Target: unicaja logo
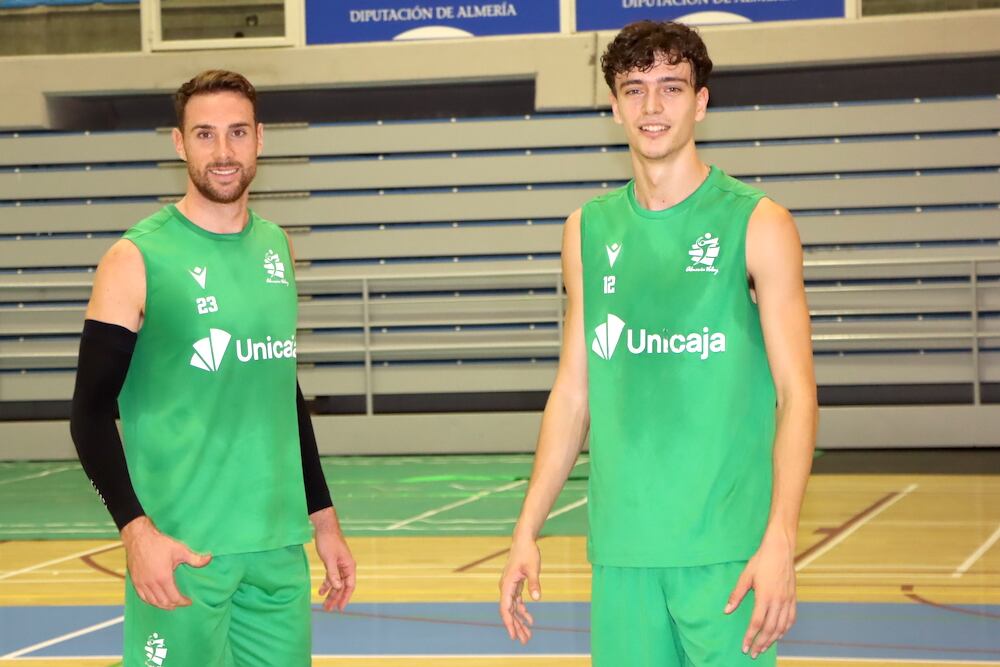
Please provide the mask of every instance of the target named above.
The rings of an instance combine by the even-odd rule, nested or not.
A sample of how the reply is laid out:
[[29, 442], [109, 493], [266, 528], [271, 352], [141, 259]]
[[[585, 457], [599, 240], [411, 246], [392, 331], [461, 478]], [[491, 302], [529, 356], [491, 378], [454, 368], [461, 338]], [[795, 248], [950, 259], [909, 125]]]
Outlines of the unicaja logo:
[[[726, 334], [719, 332], [712, 332], [707, 326], [698, 331], [687, 333], [672, 333], [662, 328], [659, 333], [649, 332], [644, 328], [637, 330], [629, 328], [626, 337], [626, 349], [634, 355], [692, 354], [705, 361], [712, 353], [724, 353], [726, 349]], [[625, 321], [613, 314], [609, 314], [606, 321], [595, 328], [595, 337], [590, 348], [602, 359], [611, 360], [626, 327]]]
[[595, 331], [596, 337], [592, 344], [592, 350], [602, 359], [607, 360], [612, 357], [619, 341], [625, 325], [624, 321], [613, 314], [608, 314], [607, 321], [596, 327]]
[[190, 364], [195, 367], [206, 371], [213, 372], [219, 370], [232, 336], [224, 330], [211, 328], [209, 337], [203, 338], [193, 344], [195, 352], [191, 357]]
[[265, 341], [255, 342], [250, 337], [237, 341], [237, 358], [242, 362], [288, 358], [297, 358], [297, 345], [294, 337], [286, 340], [272, 340], [272, 336], [267, 336]]
[[[275, 339], [267, 335], [264, 341], [255, 341], [250, 337], [236, 340], [236, 357], [242, 363], [287, 358], [297, 358], [297, 344], [294, 336], [289, 339]], [[193, 344], [195, 352], [191, 357], [190, 365], [205, 371], [214, 372], [219, 370], [232, 338], [231, 334], [223, 330], [212, 328], [208, 337], [199, 340]]]
[[718, 274], [718, 269], [714, 265], [720, 251], [720, 239], [717, 237], [713, 237], [711, 233], [706, 233], [695, 241], [692, 245], [689, 254], [692, 264], [686, 268], [686, 272], [706, 272], [714, 274]]
[[164, 665], [168, 651], [165, 645], [165, 639], [159, 636], [158, 633], [153, 633], [148, 638], [144, 650], [146, 656], [145, 667], [161, 667]]

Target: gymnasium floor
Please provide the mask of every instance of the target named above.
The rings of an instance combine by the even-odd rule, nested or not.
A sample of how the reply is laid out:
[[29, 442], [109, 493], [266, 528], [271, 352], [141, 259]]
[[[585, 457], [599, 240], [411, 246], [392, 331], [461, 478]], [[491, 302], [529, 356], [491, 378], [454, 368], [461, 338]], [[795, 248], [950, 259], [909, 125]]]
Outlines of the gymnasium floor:
[[[585, 557], [587, 459], [582, 458], [554, 509], [543, 540], [543, 601], [533, 606], [540, 631], [525, 649], [507, 640], [496, 613], [497, 580], [530, 469], [529, 455], [427, 457], [355, 457], [324, 460], [325, 470], [359, 566], [359, 586], [346, 615], [314, 613], [315, 666], [572, 667], [588, 665], [589, 569]], [[804, 508], [798, 548], [800, 620], [778, 650], [783, 667], [858, 665], [1000, 665], [1000, 473], [995, 454], [955, 453], [904, 466], [874, 465], [893, 474], [865, 472], [879, 456], [838, 453], [819, 457]], [[104, 667], [116, 663], [121, 650], [121, 609], [124, 554], [111, 523], [77, 464], [70, 462], [24, 463], [0, 463], [0, 665]], [[310, 553], [317, 586], [323, 571]]]

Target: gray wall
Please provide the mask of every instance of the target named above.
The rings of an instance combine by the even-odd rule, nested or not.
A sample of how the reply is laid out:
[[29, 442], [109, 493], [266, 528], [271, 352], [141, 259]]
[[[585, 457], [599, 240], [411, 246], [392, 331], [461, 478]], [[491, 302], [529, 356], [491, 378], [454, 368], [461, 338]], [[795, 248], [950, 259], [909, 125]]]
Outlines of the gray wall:
[[[51, 128], [47, 98], [64, 94], [170, 92], [195, 72], [221, 66], [245, 73], [259, 88], [382, 85], [394, 83], [450, 82], [492, 79], [532, 78], [537, 82], [536, 105], [538, 111], [603, 107], [608, 103], [596, 59], [613, 33], [464, 39], [448, 41], [158, 53], [93, 54], [68, 57], [41, 56], [0, 58], [0, 129]], [[814, 66], [823, 64], [897, 61], [932, 56], [949, 58], [1000, 54], [1000, 9], [979, 12], [880, 17], [850, 21], [838, 20], [708, 27], [702, 30], [718, 69], [728, 71], [776, 66]]]

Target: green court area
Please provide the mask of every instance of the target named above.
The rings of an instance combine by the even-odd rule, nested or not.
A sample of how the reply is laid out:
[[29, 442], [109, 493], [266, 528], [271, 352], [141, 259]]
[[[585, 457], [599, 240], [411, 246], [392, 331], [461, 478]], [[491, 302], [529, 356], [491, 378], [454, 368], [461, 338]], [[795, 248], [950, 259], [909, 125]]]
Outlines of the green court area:
[[[511, 532], [525, 494], [533, 456], [525, 455], [473, 455], [366, 457], [328, 457], [323, 459], [325, 474], [346, 533], [353, 535], [506, 535]], [[46, 462], [0, 462], [0, 540], [79, 539], [117, 539], [117, 531], [77, 461], [50, 461]], [[589, 459], [584, 454], [574, 468], [565, 489], [555, 505], [544, 532], [549, 535], [582, 535], [586, 533], [586, 500]]]

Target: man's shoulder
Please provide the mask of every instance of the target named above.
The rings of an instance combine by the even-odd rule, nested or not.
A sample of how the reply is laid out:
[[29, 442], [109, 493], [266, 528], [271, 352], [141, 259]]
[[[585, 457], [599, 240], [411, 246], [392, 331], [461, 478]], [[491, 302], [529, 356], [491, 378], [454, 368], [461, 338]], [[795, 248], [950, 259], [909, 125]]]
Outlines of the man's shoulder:
[[585, 221], [590, 217], [612, 214], [616, 207], [627, 206], [628, 194], [628, 189], [631, 183], [630, 182], [601, 194], [594, 197], [587, 201], [580, 209], [581, 223]]
[[619, 203], [627, 198], [628, 189], [630, 182], [601, 194], [591, 198], [582, 206], [585, 208], [595, 205], [603, 205]]
[[144, 237], [154, 233], [162, 229], [173, 218], [173, 214], [169, 206], [166, 206], [140, 221], [127, 230], [122, 237], [134, 242]]
[[284, 237], [286, 234], [284, 230], [279, 224], [261, 216], [256, 211], [250, 210], [254, 220], [255, 231], [267, 234], [276, 234]]
[[712, 184], [716, 190], [720, 191], [739, 198], [757, 201], [767, 196], [765, 192], [736, 178], [731, 176], [718, 168], [718, 173]]

